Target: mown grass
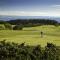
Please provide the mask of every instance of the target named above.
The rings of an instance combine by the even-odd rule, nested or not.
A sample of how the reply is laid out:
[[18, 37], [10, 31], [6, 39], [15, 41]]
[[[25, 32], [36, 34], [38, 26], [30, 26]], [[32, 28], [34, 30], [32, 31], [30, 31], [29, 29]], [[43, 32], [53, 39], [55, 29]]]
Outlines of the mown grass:
[[[60, 26], [58, 27], [56, 27], [52, 25], [42, 25], [44, 26], [33, 27], [23, 28], [23, 30], [21, 31], [14, 30], [16, 31], [12, 30], [0, 30], [0, 40], [6, 39], [6, 41], [15, 42], [16, 43], [20, 43], [25, 42], [26, 45], [36, 45], [40, 44], [43, 48], [45, 46], [47, 42], [50, 42], [57, 45], [58, 46], [60, 46]], [[44, 34], [43, 37], [44, 38], [41, 38], [41, 34], [40, 33], [42, 30]]]

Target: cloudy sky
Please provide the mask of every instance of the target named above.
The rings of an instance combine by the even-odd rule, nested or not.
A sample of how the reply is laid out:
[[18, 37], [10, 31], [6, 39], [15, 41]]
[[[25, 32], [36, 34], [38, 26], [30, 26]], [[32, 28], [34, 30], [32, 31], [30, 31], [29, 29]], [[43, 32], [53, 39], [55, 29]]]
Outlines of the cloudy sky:
[[0, 0], [0, 15], [10, 15], [15, 16], [13, 15], [18, 16], [55, 16], [60, 17], [60, 0]]

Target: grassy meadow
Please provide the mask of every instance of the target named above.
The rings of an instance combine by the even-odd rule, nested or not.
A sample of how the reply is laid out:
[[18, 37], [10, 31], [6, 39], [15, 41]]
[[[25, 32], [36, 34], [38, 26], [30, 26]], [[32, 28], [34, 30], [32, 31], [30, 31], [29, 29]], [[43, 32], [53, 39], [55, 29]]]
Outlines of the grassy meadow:
[[[26, 45], [36, 45], [40, 44], [43, 48], [45, 46], [47, 42], [50, 42], [57, 45], [58, 46], [60, 46], [60, 26], [57, 27], [52, 25], [42, 25], [44, 26], [31, 27], [23, 28], [23, 30], [0, 30], [0, 40], [2, 40], [7, 39], [5, 40], [11, 42], [20, 43], [25, 42]], [[42, 38], [40, 33], [42, 30], [44, 34]]]

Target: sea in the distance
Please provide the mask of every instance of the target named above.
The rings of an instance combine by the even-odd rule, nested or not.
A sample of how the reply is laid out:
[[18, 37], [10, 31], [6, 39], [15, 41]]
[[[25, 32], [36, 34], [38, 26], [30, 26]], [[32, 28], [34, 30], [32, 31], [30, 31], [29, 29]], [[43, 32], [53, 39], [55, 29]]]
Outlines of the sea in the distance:
[[7, 16], [3, 15], [0, 15], [0, 20], [8, 21], [9, 20], [22, 19], [46, 19], [55, 20], [59, 22], [60, 22], [60, 17], [56, 17], [46, 16], [9, 16], [5, 15]]

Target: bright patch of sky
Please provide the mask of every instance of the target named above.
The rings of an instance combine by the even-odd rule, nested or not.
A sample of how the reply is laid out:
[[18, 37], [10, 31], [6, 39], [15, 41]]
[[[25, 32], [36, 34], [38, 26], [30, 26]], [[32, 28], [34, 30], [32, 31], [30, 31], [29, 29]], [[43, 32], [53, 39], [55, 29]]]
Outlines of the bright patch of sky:
[[18, 16], [55, 16], [60, 17], [60, 0], [0, 0], [0, 15], [12, 15], [15, 16], [13, 15]]

